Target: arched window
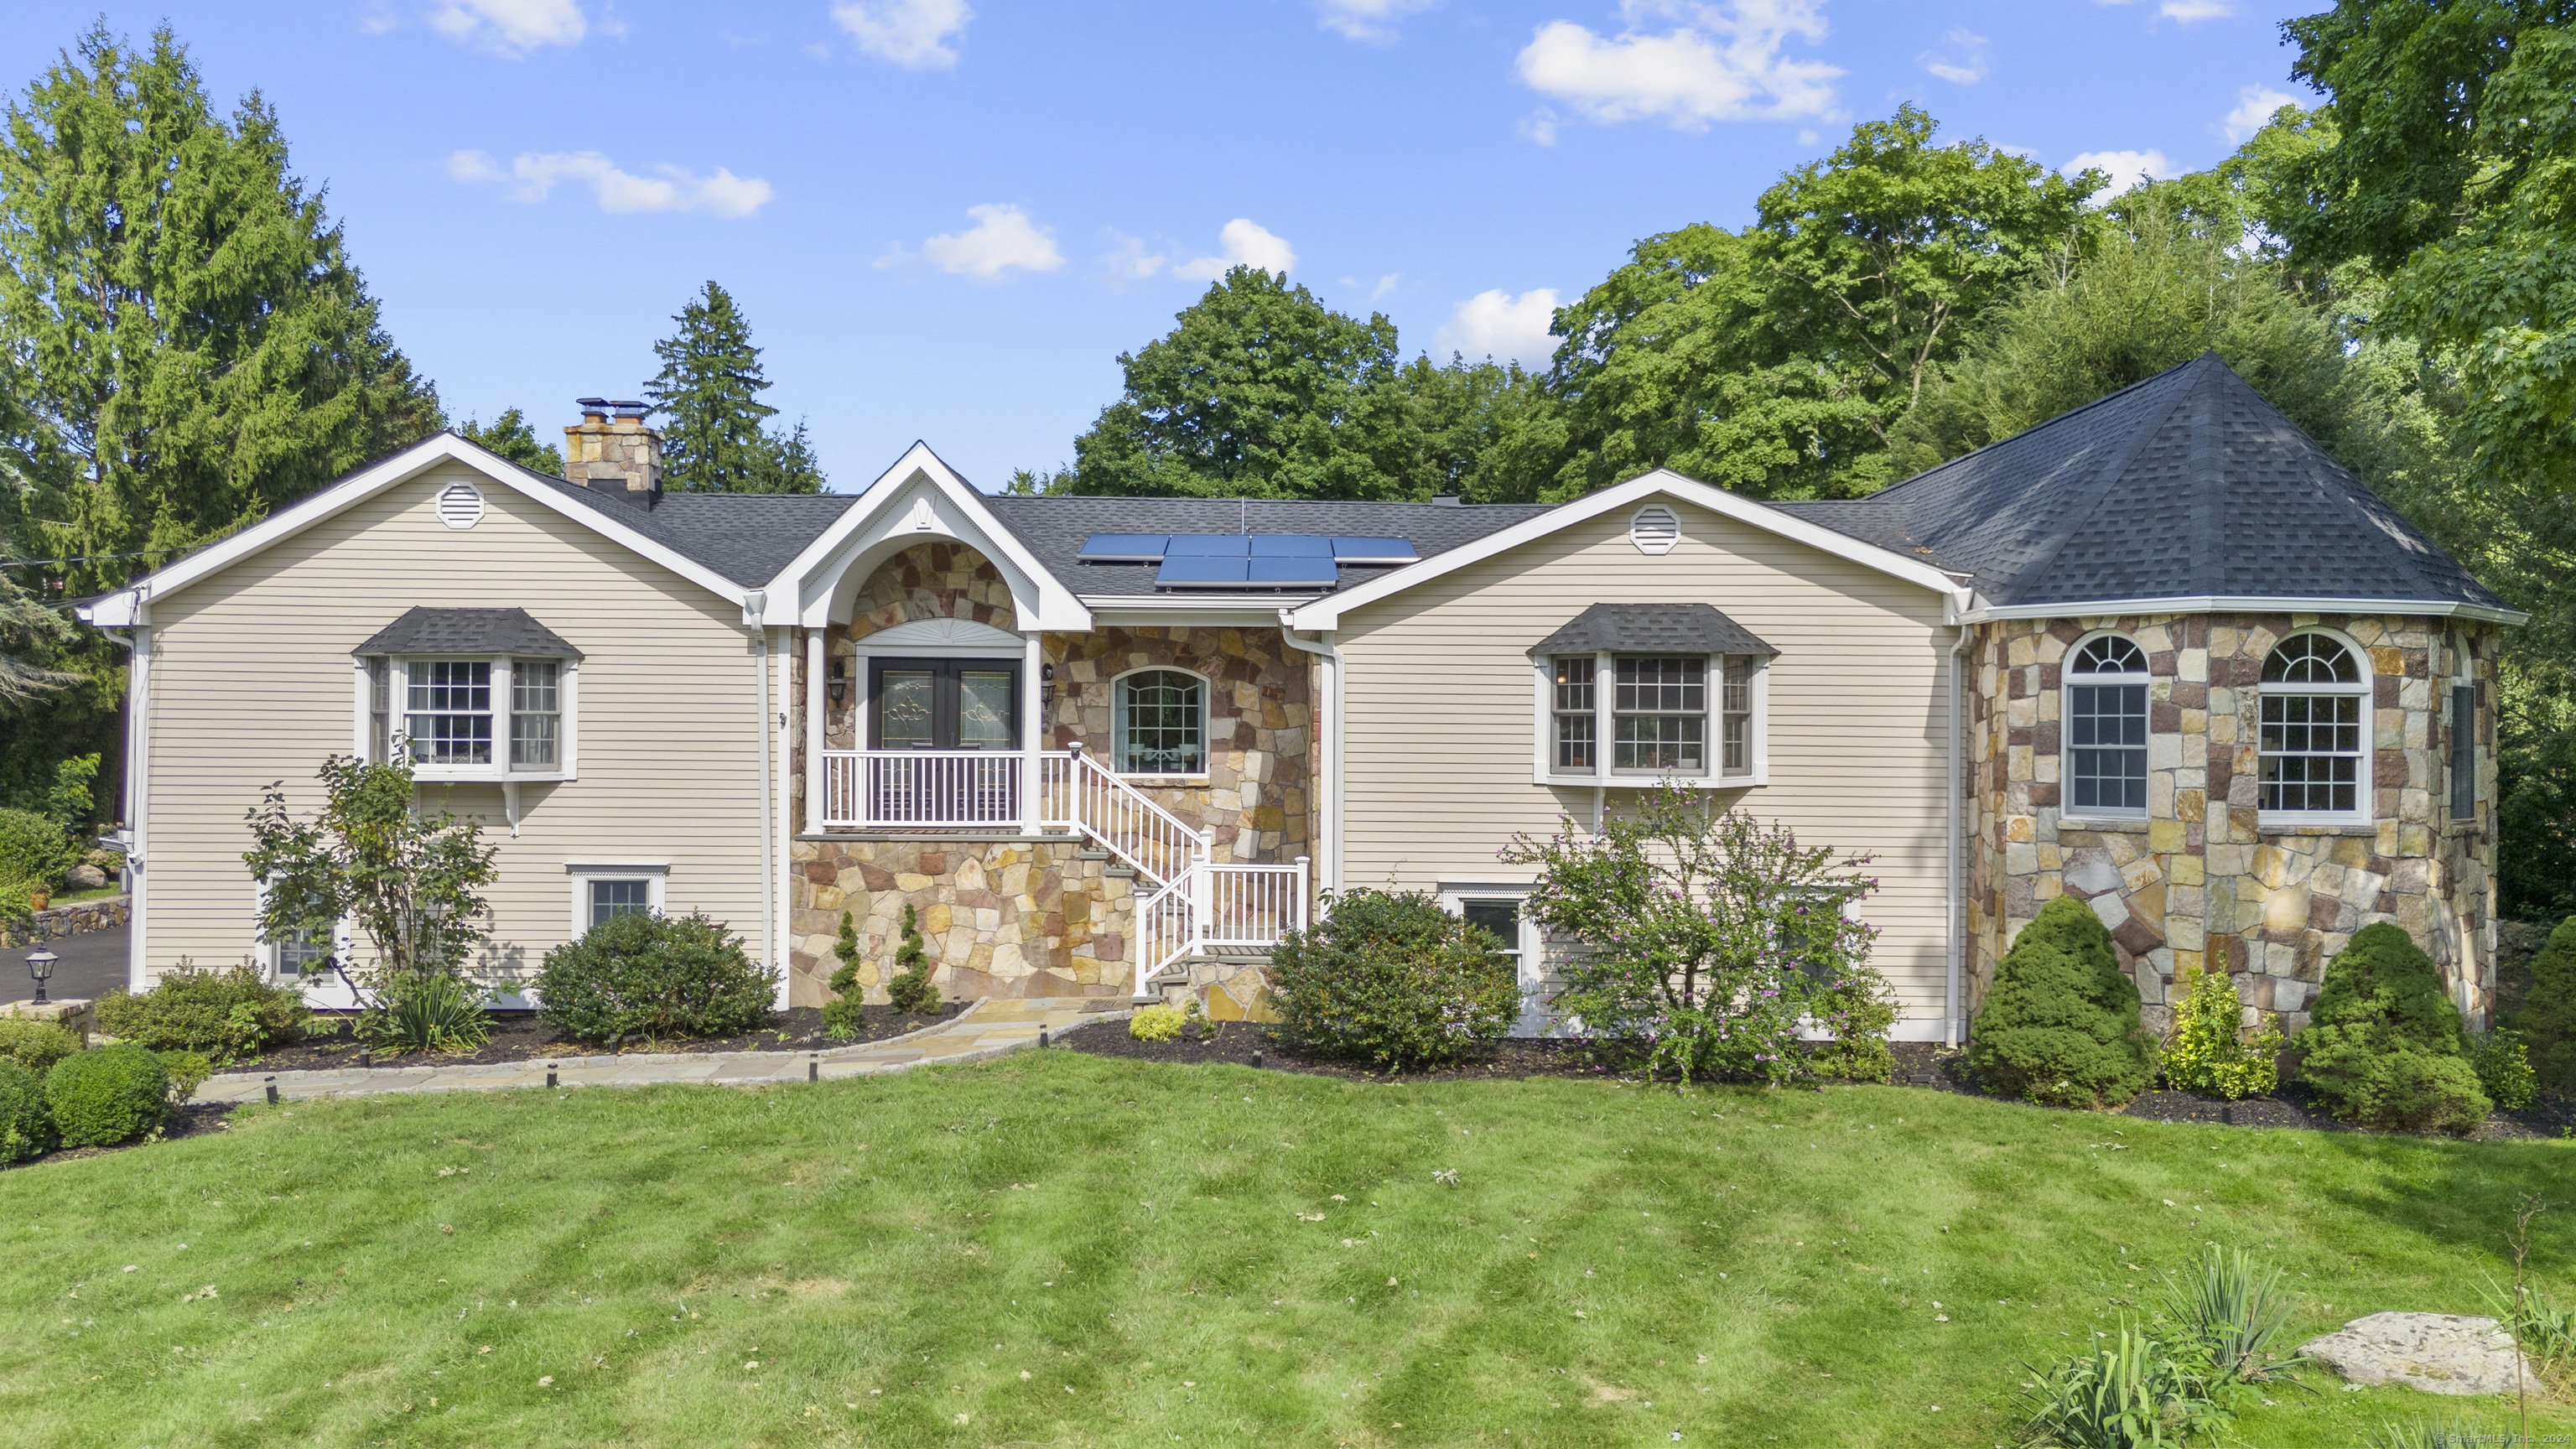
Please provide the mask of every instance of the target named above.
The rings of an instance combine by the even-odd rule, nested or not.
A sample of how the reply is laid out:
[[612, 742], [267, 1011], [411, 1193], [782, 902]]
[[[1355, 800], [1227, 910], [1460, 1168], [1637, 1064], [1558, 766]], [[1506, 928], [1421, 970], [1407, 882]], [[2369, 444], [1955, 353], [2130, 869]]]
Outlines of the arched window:
[[2366, 771], [2366, 699], [2370, 684], [2355, 651], [2329, 635], [2305, 632], [2284, 640], [2265, 661], [2260, 692], [2260, 810], [2265, 813], [2302, 817], [2367, 818], [2372, 808]]
[[2066, 788], [2065, 814], [2081, 816], [2144, 816], [2147, 810], [2148, 660], [2134, 640], [2108, 633], [2084, 641], [2069, 658], [2065, 680]]
[[1113, 739], [1114, 769], [1127, 774], [1196, 775], [1207, 769], [1207, 681], [1198, 675], [1175, 669], [1147, 669], [1124, 675], [1115, 682], [1113, 692]]

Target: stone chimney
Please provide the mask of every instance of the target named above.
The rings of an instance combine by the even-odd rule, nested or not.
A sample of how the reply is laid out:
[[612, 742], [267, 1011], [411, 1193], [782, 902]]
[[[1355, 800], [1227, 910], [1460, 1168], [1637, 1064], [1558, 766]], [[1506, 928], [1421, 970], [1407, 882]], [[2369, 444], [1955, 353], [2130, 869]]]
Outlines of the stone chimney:
[[565, 480], [579, 486], [620, 493], [629, 501], [650, 508], [662, 492], [662, 436], [645, 425], [646, 404], [632, 401], [610, 401], [595, 397], [579, 399], [584, 421], [565, 429]]

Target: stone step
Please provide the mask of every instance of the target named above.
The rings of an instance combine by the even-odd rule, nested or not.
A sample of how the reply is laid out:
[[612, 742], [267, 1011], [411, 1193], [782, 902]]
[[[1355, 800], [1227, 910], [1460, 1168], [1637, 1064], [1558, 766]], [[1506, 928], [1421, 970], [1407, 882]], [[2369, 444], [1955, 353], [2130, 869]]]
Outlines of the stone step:
[[1088, 861], [1109, 860], [1113, 858], [1113, 853], [1105, 849], [1094, 847], [1085, 847], [1077, 850], [1076, 855], [1077, 859]]
[[1108, 865], [1103, 872], [1104, 876], [1118, 878], [1134, 878], [1139, 874], [1135, 867], [1122, 861], [1117, 861]]

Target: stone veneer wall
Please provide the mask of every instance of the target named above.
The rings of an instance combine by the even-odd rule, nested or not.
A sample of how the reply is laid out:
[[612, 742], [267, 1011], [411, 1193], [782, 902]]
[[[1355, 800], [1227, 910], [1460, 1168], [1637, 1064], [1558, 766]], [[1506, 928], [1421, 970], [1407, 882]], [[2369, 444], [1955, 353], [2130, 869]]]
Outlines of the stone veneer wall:
[[[2230, 971], [2249, 1022], [2273, 1012], [2285, 1031], [2300, 1028], [2326, 961], [2365, 923], [2395, 920], [2427, 948], [2474, 1012], [2484, 1013], [2493, 995], [2492, 838], [2496, 629], [2409, 617], [2298, 616], [2155, 615], [2079, 620], [2003, 621], [1978, 627], [1970, 644], [1968, 931], [1973, 990], [1980, 999], [2003, 949], [2049, 898], [2072, 891], [2104, 919], [2160, 1030], [2191, 968]], [[2259, 673], [2282, 636], [2318, 624], [2345, 634], [2368, 652], [2374, 679], [2371, 758], [2376, 824], [2263, 831], [2257, 822]], [[2127, 633], [2150, 656], [2149, 818], [2131, 825], [2069, 821], [2061, 802], [2061, 663], [2078, 639], [2101, 627]], [[2477, 742], [2479, 819], [2454, 823], [2447, 814], [2447, 692], [2459, 640], [2480, 693]]]
[[[842, 911], [852, 912], [871, 998], [879, 1000], [907, 902], [918, 912], [937, 981], [946, 996], [1123, 995], [1132, 989], [1132, 878], [1108, 874], [1109, 861], [1083, 860], [1076, 839], [1008, 836], [875, 839], [803, 833], [793, 848], [791, 1001], [798, 1006], [822, 1003], [838, 961], [831, 949]], [[1211, 683], [1208, 780], [1138, 784], [1184, 821], [1212, 830], [1215, 860], [1283, 862], [1309, 852], [1314, 833], [1312, 665], [1272, 628], [1247, 630], [1174, 627], [1048, 636], [1041, 646], [1056, 675], [1045, 718], [1051, 749], [1081, 742], [1105, 758], [1110, 746], [1112, 680], [1134, 668], [1177, 667], [1206, 675]], [[868, 635], [913, 620], [955, 617], [1013, 630], [1016, 620], [1007, 585], [990, 563], [968, 546], [943, 542], [916, 546], [878, 566], [861, 589], [850, 625], [829, 631], [827, 655], [849, 659]], [[828, 748], [856, 748], [864, 683], [853, 670], [848, 700], [825, 719]], [[801, 825], [803, 766], [800, 750], [790, 770]], [[798, 652], [793, 707], [801, 711], [803, 654]]]

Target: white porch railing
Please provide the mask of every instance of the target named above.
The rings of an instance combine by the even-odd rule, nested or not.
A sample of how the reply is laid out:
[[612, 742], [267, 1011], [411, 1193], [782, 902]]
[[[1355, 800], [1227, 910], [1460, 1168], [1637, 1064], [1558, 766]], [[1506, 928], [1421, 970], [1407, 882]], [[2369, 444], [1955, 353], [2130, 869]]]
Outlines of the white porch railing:
[[[1147, 995], [1147, 981], [1174, 963], [1212, 948], [1268, 947], [1307, 922], [1311, 879], [1306, 857], [1286, 865], [1214, 863], [1211, 832], [1196, 829], [1077, 748], [1068, 751], [886, 750], [822, 751], [822, 800], [812, 803], [814, 824], [826, 829], [1007, 829], [1062, 828], [1076, 830], [1140, 873], [1132, 926], [1137, 996]], [[1022, 788], [1032, 765], [1037, 770], [1036, 821], [1028, 820]]]
[[1022, 819], [1020, 788], [1027, 757], [1019, 752], [962, 750], [825, 751], [819, 823], [826, 827], [886, 828], [891, 827], [957, 828], [1018, 826]]

